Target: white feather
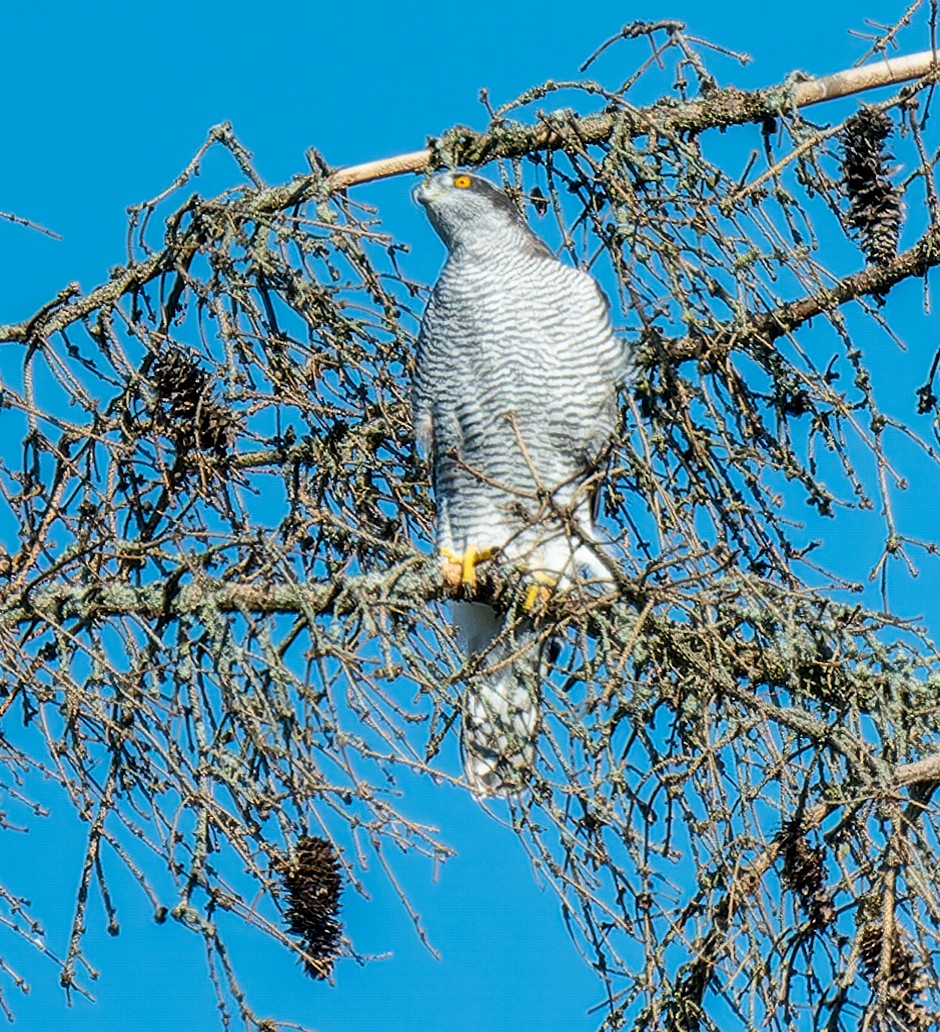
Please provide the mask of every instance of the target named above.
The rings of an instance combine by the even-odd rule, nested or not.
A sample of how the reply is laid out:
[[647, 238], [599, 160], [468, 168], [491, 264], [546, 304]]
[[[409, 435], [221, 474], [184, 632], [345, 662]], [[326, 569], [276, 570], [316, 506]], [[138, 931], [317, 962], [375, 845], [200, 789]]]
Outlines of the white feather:
[[[485, 668], [472, 679], [464, 695], [461, 743], [465, 775], [474, 793], [480, 796], [513, 794], [523, 787], [534, 763], [539, 720], [537, 697], [537, 659], [530, 647], [533, 636], [532, 624], [526, 620], [510, 634], [491, 606], [473, 602], [461, 602], [453, 604], [453, 614], [468, 656], [480, 656]], [[523, 655], [510, 661], [521, 650]]]

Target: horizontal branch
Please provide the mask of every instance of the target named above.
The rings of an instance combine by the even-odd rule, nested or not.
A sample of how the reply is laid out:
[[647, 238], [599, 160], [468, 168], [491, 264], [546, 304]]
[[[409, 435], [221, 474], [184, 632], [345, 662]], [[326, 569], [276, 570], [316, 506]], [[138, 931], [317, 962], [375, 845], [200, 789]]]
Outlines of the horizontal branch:
[[[393, 572], [387, 570], [378, 575], [365, 575], [340, 582], [308, 584], [255, 585], [200, 578], [181, 585], [171, 580], [144, 586], [112, 581], [93, 586], [62, 584], [24, 592], [0, 609], [0, 627], [11, 628], [40, 621], [56, 624], [71, 620], [91, 621], [117, 617], [137, 618], [150, 621], [166, 617], [176, 618], [210, 610], [223, 613], [241, 612], [262, 616], [281, 614], [321, 615], [351, 611], [363, 593], [376, 590], [393, 579]], [[429, 581], [420, 597], [432, 595], [431, 581]], [[436, 571], [438, 564], [428, 565], [427, 574]], [[414, 587], [413, 573], [408, 585]]]
[[[267, 584], [231, 583], [199, 575], [183, 585], [174, 580], [138, 587], [114, 580], [94, 586], [63, 584], [21, 592], [0, 608], [0, 629], [9, 631], [42, 623], [52, 628], [76, 622], [85, 626], [120, 617], [152, 623], [214, 613], [236, 613], [258, 618], [286, 614], [300, 617], [341, 616], [383, 605], [406, 610], [450, 595], [437, 558], [417, 555], [390, 569], [305, 584]], [[765, 718], [801, 736], [825, 742], [851, 759], [853, 741], [839, 729], [796, 706], [782, 706], [755, 692], [756, 685], [785, 683], [792, 675], [814, 678], [811, 661], [802, 672], [794, 669], [791, 660], [775, 657], [772, 650], [755, 648], [752, 643], [725, 638], [722, 643], [721, 691]], [[575, 620], [590, 632], [608, 639], [612, 627], [624, 622], [632, 628], [637, 610], [647, 598], [625, 581], [621, 593], [587, 599], [572, 592], [559, 597], [551, 608], [562, 624]], [[708, 666], [716, 676], [715, 659], [689, 646], [702, 629], [664, 617], [648, 618], [643, 626], [648, 652], [668, 658], [672, 650], [682, 654], [686, 662], [700, 661], [703, 666], [703, 683], [709, 679]], [[940, 781], [940, 754], [890, 768], [862, 750], [869, 759], [861, 766], [873, 762], [890, 780], [878, 782], [886, 789]], [[505, 593], [509, 581], [489, 570], [481, 575], [480, 593], [488, 598]]]

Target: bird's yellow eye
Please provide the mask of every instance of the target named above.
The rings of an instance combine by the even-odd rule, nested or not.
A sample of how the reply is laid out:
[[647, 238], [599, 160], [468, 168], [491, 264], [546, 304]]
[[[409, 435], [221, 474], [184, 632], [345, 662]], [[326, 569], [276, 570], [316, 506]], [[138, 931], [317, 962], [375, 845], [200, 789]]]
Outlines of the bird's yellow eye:
[[471, 184], [471, 177], [467, 175], [456, 175], [453, 180], [453, 186], [460, 188], [468, 188]]

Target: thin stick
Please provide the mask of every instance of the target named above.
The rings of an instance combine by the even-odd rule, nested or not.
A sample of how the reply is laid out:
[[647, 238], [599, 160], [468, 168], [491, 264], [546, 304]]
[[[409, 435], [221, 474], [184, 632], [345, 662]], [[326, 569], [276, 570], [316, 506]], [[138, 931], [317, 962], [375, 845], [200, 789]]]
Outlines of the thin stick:
[[0, 211], [0, 217], [19, 225], [32, 229], [57, 240], [62, 240], [61, 235], [27, 218], [11, 213]]

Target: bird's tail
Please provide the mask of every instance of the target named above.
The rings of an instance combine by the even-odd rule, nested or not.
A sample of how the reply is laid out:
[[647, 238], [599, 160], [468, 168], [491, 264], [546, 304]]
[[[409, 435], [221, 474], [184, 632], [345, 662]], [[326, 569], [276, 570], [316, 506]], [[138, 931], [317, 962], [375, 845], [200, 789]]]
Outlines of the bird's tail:
[[538, 685], [539, 664], [535, 649], [527, 648], [534, 635], [531, 623], [525, 620], [510, 633], [504, 633], [504, 622], [489, 605], [472, 602], [459, 602], [454, 605], [455, 622], [459, 626], [468, 657], [476, 654], [482, 657], [484, 668], [468, 687], [464, 697], [461, 745], [465, 775], [474, 793], [479, 796], [516, 794], [523, 788], [534, 765], [539, 724]]

